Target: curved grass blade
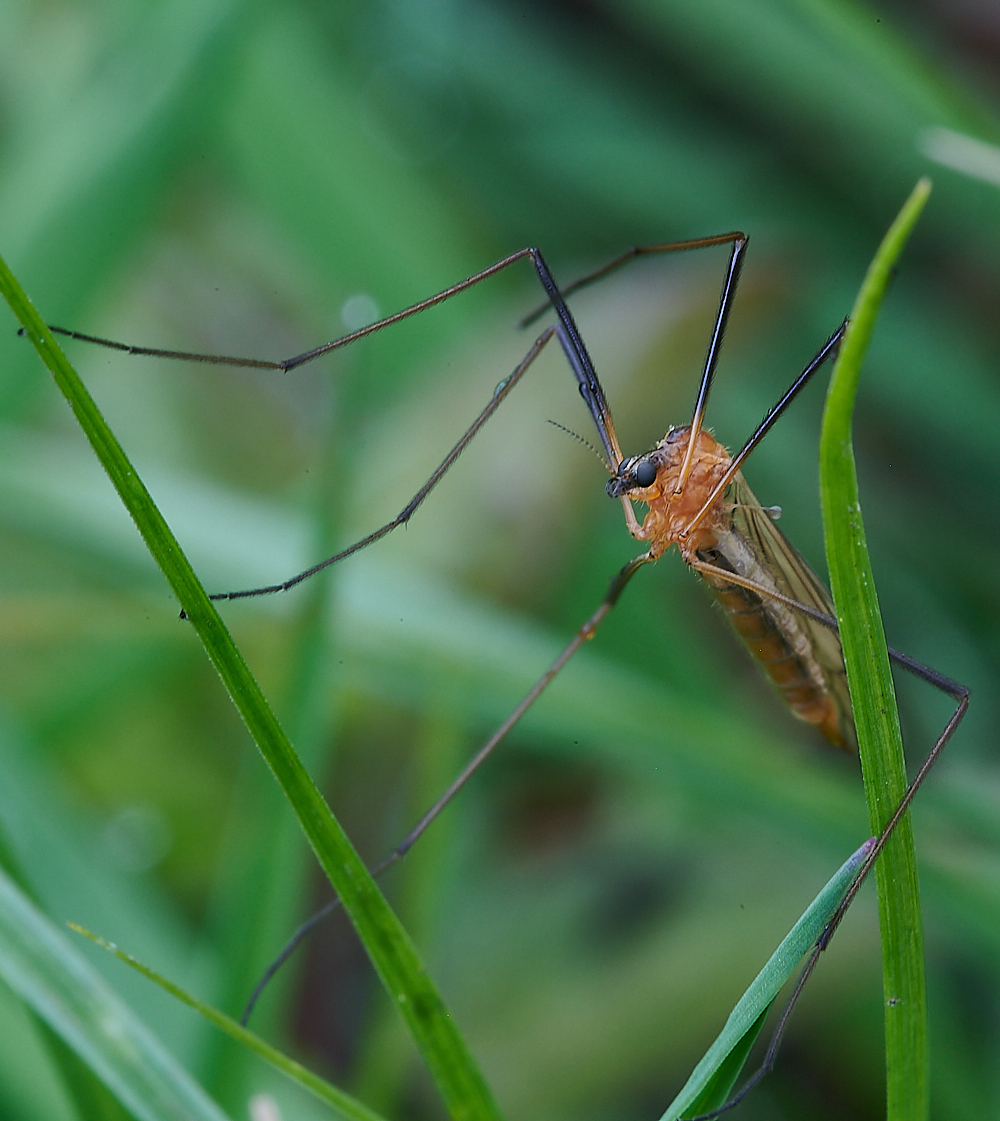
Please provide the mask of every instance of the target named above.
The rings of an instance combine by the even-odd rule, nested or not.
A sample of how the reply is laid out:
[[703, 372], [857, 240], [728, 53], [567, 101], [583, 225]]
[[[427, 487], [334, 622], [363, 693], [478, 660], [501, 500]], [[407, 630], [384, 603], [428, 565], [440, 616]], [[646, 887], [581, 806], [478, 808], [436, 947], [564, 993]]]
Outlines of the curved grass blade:
[[0, 288], [71, 408], [147, 545], [196, 630], [239, 713], [289, 801], [323, 869], [337, 893], [394, 1005], [399, 1009], [455, 1121], [496, 1121], [500, 1115], [486, 1084], [411, 941], [306, 770], [176, 540], [89, 393], [4, 262], [0, 258]]
[[[863, 359], [892, 270], [930, 193], [930, 181], [920, 180], [876, 252], [858, 296], [829, 387], [820, 443], [820, 483], [828, 564], [850, 688], [872, 831], [879, 833], [904, 794], [907, 784], [900, 729], [885, 639], [865, 537], [851, 437], [851, 418]], [[900, 822], [875, 867], [883, 957], [887, 1086], [888, 1121], [921, 1121], [929, 1114], [926, 992], [918, 879], [909, 813]]]
[[763, 1027], [773, 1003], [768, 1004], [708, 1079], [703, 1089], [684, 1111], [685, 1117], [698, 1117], [718, 1109], [725, 1104], [737, 1081], [752, 1048]]
[[122, 950], [115, 945], [74, 923], [69, 923], [70, 928], [92, 941], [199, 1013], [231, 1037], [332, 1107], [343, 1117], [353, 1121], [384, 1121], [381, 1115], [350, 1095], [334, 1086], [269, 1044], [225, 1014], [193, 997], [184, 990]]
[[4, 872], [0, 870], [0, 977], [93, 1071], [137, 1121], [224, 1121], [225, 1115], [114, 992]]
[[803, 957], [813, 948], [871, 849], [874, 840], [869, 840], [842, 865], [806, 909], [736, 1004], [722, 1031], [696, 1067], [688, 1081], [662, 1116], [661, 1121], [673, 1121], [684, 1116], [694, 1116], [717, 1108], [724, 1103], [736, 1080], [752, 1045], [776, 996], [789, 979]]
[[[35, 1013], [33, 1017], [48, 1050], [51, 1061], [60, 1074], [65, 1088], [80, 1116], [87, 1121], [129, 1121], [130, 1116], [118, 1100], [92, 1070], [56, 1031]], [[4, 830], [0, 827], [0, 870], [8, 876], [14, 888], [20, 892], [31, 905], [38, 907], [38, 900], [9, 845]]]

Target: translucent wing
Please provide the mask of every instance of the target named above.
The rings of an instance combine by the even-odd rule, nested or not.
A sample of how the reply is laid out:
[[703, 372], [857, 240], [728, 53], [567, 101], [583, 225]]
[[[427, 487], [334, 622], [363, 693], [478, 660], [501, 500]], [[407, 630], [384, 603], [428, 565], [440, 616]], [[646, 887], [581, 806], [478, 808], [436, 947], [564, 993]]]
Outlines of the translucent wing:
[[[740, 474], [726, 493], [727, 504], [731, 504], [731, 522], [733, 530], [744, 538], [770, 576], [779, 592], [791, 599], [831, 616], [836, 616], [832, 598], [824, 585], [762, 507]], [[842, 745], [849, 750], [857, 750], [856, 735], [840, 639], [836, 633], [808, 616], [797, 614], [797, 623], [808, 639], [813, 657], [821, 670], [825, 685], [836, 711], [837, 729]]]

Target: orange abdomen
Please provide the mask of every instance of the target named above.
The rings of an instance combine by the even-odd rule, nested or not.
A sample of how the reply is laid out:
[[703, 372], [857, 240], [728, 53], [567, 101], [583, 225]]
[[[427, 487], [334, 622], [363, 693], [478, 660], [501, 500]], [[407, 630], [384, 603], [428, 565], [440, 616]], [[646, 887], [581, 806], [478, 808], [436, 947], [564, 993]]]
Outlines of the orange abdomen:
[[787, 705], [797, 717], [818, 727], [830, 742], [845, 749], [850, 750], [842, 735], [837, 709], [830, 694], [816, 684], [809, 667], [783, 636], [757, 596], [748, 590], [702, 573], [746, 646], [780, 691]]

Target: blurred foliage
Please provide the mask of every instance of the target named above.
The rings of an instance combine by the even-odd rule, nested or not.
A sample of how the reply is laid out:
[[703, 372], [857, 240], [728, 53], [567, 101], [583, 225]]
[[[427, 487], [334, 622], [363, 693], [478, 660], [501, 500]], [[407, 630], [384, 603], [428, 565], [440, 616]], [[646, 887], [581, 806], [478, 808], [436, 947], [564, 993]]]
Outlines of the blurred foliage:
[[[996, 1115], [1000, 936], [997, 602], [982, 572], [998, 542], [1000, 191], [922, 156], [930, 127], [999, 140], [989, 8], [950, 10], [814, 0], [631, 0], [615, 3], [299, 3], [10, 1], [0, 7], [0, 248], [50, 321], [135, 343], [282, 358], [433, 293], [525, 244], [538, 244], [563, 282], [633, 244], [744, 228], [752, 243], [709, 414], [718, 437], [737, 446], [847, 311], [875, 245], [918, 175], [931, 170], [936, 188], [883, 309], [862, 383], [855, 433], [866, 525], [890, 642], [971, 686], [974, 706], [914, 812], [927, 923], [934, 1117]], [[510, 1118], [658, 1117], [781, 935], [866, 831], [858, 770], [789, 718], [677, 557], [638, 576], [602, 631], [387, 885]], [[13, 327], [0, 333], [0, 737], [0, 815], [7, 844], [51, 916], [96, 929], [203, 998], [234, 1014], [285, 935], [325, 896], [299, 830], [55, 390]], [[634, 549], [592, 454], [547, 422], [550, 417], [590, 438], [589, 420], [558, 353], [547, 354], [406, 530], [277, 603], [230, 605], [225, 616], [296, 743], [367, 859], [379, 860], [546, 666]], [[142, 360], [76, 345], [70, 352], [208, 586], [224, 590], [281, 578], [395, 515], [529, 345], [515, 321], [540, 298], [527, 266], [328, 360], [285, 377]], [[726, 259], [724, 250], [639, 264], [574, 300], [628, 451], [643, 450], [688, 414]], [[393, 1117], [438, 1117], [439, 1108], [346, 923], [336, 918], [304, 948], [258, 1009], [255, 1028]], [[874, 899], [866, 890], [810, 986], [775, 1073], [742, 1108], [743, 1117], [879, 1117], [883, 1108], [879, 968]], [[274, 1094], [287, 1117], [319, 1117], [318, 1109], [113, 960], [93, 963], [235, 1118], [253, 1094]], [[763, 501], [782, 505], [784, 531], [822, 567], [816, 480], [817, 384], [754, 455], [746, 475]], [[0, 994], [0, 1115], [16, 1121], [74, 1116], [42, 1040], [10, 994]], [[913, 766], [948, 715], [948, 700], [899, 680], [905, 743]]]

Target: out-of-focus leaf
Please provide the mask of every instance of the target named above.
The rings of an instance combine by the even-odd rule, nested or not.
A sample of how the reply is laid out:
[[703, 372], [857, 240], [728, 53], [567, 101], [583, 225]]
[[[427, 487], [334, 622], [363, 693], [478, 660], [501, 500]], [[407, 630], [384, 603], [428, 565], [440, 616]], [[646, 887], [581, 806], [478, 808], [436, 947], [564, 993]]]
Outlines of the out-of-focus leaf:
[[224, 1115], [154, 1037], [109, 988], [60, 932], [33, 906], [4, 873], [0, 872], [0, 974], [9, 987], [85, 1061], [138, 1121], [223, 1121]]
[[[906, 791], [907, 779], [898, 712], [882, 620], [864, 530], [851, 435], [851, 423], [862, 364], [890, 276], [929, 195], [930, 180], [919, 181], [877, 250], [859, 293], [830, 384], [820, 444], [821, 492], [829, 568], [852, 700], [871, 823], [874, 831], [882, 831]], [[888, 1118], [921, 1121], [929, 1112], [926, 986], [918, 874], [910, 818], [905, 815], [874, 866], [878, 886], [884, 974]]]
[[724, 1077], [718, 1077], [726, 1061], [749, 1035], [743, 1054], [744, 1059], [771, 1005], [804, 956], [814, 945], [835, 911], [874, 843], [871, 839], [849, 857], [810, 904], [737, 1003], [720, 1034], [695, 1069], [688, 1081], [662, 1116], [661, 1121], [673, 1121], [684, 1116], [707, 1112], [721, 1105], [739, 1074], [742, 1064], [725, 1066]]
[[227, 1034], [336, 1110], [341, 1116], [356, 1121], [383, 1121], [379, 1114], [348, 1094], [308, 1070], [264, 1041], [231, 1018], [192, 996], [150, 968], [102, 938], [74, 924], [70, 924], [73, 929], [116, 956], [120, 960], [199, 1013]]
[[495, 1118], [498, 1114], [488, 1087], [409, 938], [301, 762], [212, 603], [138, 475], [86, 389], [4, 262], [0, 259], [0, 289], [56, 381], [149, 548], [171, 586], [264, 757], [289, 800], [312, 847], [367, 950], [378, 973], [412, 1033], [454, 1118]]

